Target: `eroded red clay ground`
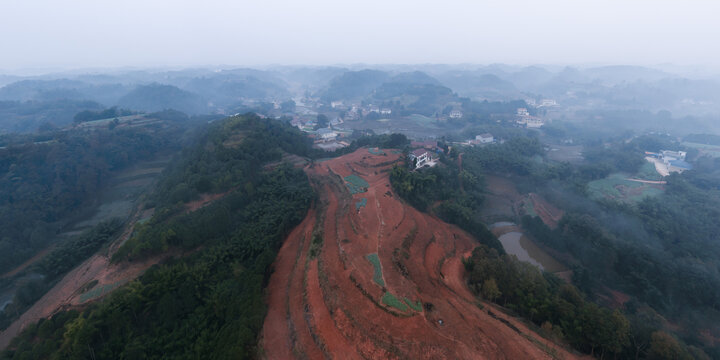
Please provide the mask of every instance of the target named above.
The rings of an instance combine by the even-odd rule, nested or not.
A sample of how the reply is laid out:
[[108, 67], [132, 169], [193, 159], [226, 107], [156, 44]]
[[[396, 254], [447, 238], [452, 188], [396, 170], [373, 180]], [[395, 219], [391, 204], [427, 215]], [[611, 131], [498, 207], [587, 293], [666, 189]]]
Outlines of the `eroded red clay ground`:
[[[264, 325], [261, 343], [263, 357], [271, 359], [308, 358], [360, 359], [365, 358], [451, 359], [518, 359], [571, 358], [575, 356], [536, 335], [521, 323], [487, 304], [483, 310], [467, 287], [461, 259], [469, 254], [476, 245], [475, 240], [465, 232], [404, 204], [392, 193], [388, 172], [401, 155], [389, 150], [383, 155], [373, 155], [365, 148], [353, 153], [305, 169], [320, 198], [304, 220], [290, 235], [279, 252], [268, 289], [269, 310]], [[384, 293], [390, 293], [400, 300], [421, 301], [423, 305], [419, 311], [409, 308], [402, 310], [383, 304]], [[353, 173], [370, 183], [367, 192], [350, 195], [343, 179]], [[383, 287], [373, 280], [373, 266], [366, 255], [378, 253], [382, 269]], [[311, 255], [313, 233], [321, 233], [323, 240], [315, 257]], [[364, 207], [356, 208], [356, 203], [364, 199], [368, 202]]]

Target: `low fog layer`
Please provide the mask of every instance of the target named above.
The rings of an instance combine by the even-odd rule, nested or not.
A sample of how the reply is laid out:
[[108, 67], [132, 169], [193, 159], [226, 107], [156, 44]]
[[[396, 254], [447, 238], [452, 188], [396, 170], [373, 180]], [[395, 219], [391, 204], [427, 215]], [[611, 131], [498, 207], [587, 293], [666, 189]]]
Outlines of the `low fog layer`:
[[34, 76], [0, 75], [0, 132], [34, 132], [42, 125], [60, 127], [70, 124], [77, 113], [84, 110], [96, 111], [113, 107], [132, 111], [151, 112], [172, 109], [191, 115], [212, 114], [220, 116], [251, 111], [277, 116], [282, 115], [282, 111], [272, 109], [278, 104], [292, 100], [300, 104], [310, 98], [319, 100], [328, 107], [331, 101], [392, 107], [411, 98], [422, 99], [421, 106], [405, 106], [403, 111], [434, 117], [465, 101], [525, 101], [530, 104], [550, 99], [558, 104], [544, 115], [550, 120], [596, 124], [600, 132], [628, 130], [676, 131], [682, 134], [694, 132], [718, 132], [715, 119], [720, 112], [720, 78], [671, 68], [620, 65], [589, 67], [557, 66], [523, 66], [496, 64], [492, 65], [398, 65], [331, 67], [270, 66], [259, 69], [224, 67], [166, 70], [129, 70], [60, 72]]

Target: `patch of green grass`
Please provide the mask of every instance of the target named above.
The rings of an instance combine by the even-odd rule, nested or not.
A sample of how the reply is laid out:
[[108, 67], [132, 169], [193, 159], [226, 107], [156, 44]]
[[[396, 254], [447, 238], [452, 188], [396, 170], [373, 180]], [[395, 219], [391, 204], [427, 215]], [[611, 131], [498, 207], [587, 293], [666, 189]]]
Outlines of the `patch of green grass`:
[[654, 164], [649, 162], [645, 162], [636, 175], [637, 179], [650, 180], [657, 181], [662, 179], [662, 177], [657, 171]]
[[361, 198], [361, 200], [355, 203], [356, 209], [357, 210], [358, 210], [362, 207], [365, 207], [367, 203], [367, 199], [365, 198]]
[[608, 197], [618, 199], [622, 197], [622, 194], [616, 188], [617, 185], [625, 185], [629, 187], [637, 186], [641, 183], [631, 182], [626, 180], [617, 174], [613, 174], [606, 178], [592, 181], [593, 182], [588, 183], [588, 191], [591, 198], [603, 198]]
[[323, 237], [321, 233], [319, 232], [315, 232], [312, 237], [312, 239], [309, 250], [309, 255], [310, 259], [314, 259], [320, 252], [323, 242]]
[[[626, 180], [626, 175], [617, 173], [619, 174], [613, 174], [604, 179], [596, 180], [588, 183], [588, 192], [591, 198], [596, 199], [611, 199], [626, 202], [635, 202], [649, 196], [655, 196], [660, 194], [664, 191], [655, 186], [638, 182]], [[623, 186], [625, 190], [622, 192], [618, 189]]]
[[385, 155], [385, 153], [381, 150], [378, 148], [369, 148], [368, 151], [370, 154], [377, 155]]
[[526, 214], [532, 217], [536, 217], [538, 216], [534, 209], [534, 205], [532, 201], [528, 198], [527, 200], [523, 202], [523, 210], [524, 208]]
[[382, 299], [382, 303], [386, 305], [397, 309], [404, 312], [408, 310], [409, 308], [406, 304], [399, 300], [399, 299], [389, 292], [387, 292], [383, 295]]
[[369, 187], [369, 183], [363, 179], [358, 176], [353, 174], [346, 177], [344, 179], [349, 190], [351, 194], [355, 194], [362, 193], [366, 192], [368, 187]]
[[86, 284], [80, 289], [80, 293], [84, 293], [87, 292], [98, 284], [99, 281], [96, 279]]
[[407, 118], [419, 124], [424, 125], [430, 125], [435, 123], [435, 119], [418, 114], [414, 114], [407, 117]]
[[108, 293], [117, 287], [121, 285], [121, 282], [116, 282], [114, 283], [97, 286], [87, 292], [80, 295], [80, 302], [83, 303], [92, 299], [97, 298], [104, 295]]
[[416, 311], [421, 312], [422, 310], [422, 302], [419, 301], [415, 302], [405, 297], [404, 299], [403, 297], [404, 302], [411, 308]]
[[642, 193], [637, 195], [632, 196], [628, 196], [627, 199], [632, 202], [638, 202], [642, 200], [643, 198], [648, 197], [652, 197], [656, 196], [661, 195], [664, 191], [655, 187], [649, 186], [644, 186], [642, 190]]
[[385, 285], [382, 275], [382, 270], [379, 258], [377, 254], [373, 253], [366, 256], [367, 260], [373, 265], [374, 268], [373, 281], [379, 285], [384, 287]]

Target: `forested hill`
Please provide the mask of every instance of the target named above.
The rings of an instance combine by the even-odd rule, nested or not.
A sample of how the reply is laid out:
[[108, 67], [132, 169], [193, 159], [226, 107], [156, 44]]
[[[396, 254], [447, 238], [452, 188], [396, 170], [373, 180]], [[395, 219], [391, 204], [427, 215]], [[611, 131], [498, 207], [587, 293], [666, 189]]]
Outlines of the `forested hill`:
[[72, 130], [45, 134], [40, 138], [29, 136], [7, 136], [0, 150], [0, 237], [0, 273], [6, 272], [30, 257], [47, 245], [52, 236], [66, 224], [65, 218], [93, 200], [101, 187], [105, 185], [110, 174], [142, 160], [151, 159], [157, 152], [177, 149], [180, 129], [177, 125], [154, 129], [140, 127], [132, 128], [98, 129], [94, 131]]
[[[191, 255], [153, 267], [137, 280], [121, 288], [101, 302], [80, 311], [60, 312], [52, 318], [30, 326], [0, 355], [1, 359], [26, 358], [73, 359], [88, 358], [106, 359], [167, 358], [249, 358], [258, 356], [257, 339], [265, 314], [263, 295], [272, 262], [283, 239], [305, 215], [314, 194], [303, 171], [287, 165], [278, 166], [273, 170], [264, 170], [264, 164], [280, 159], [282, 151], [302, 155], [310, 151], [310, 143], [297, 131], [288, 125], [249, 114], [213, 123], [182, 156], [158, 186], [156, 200], [157, 209], [152, 219], [136, 228], [135, 235], [114, 255], [114, 261], [131, 262], [170, 249], [187, 249]], [[220, 192], [224, 196], [209, 205], [188, 213], [183, 203], [194, 198], [198, 192]]]

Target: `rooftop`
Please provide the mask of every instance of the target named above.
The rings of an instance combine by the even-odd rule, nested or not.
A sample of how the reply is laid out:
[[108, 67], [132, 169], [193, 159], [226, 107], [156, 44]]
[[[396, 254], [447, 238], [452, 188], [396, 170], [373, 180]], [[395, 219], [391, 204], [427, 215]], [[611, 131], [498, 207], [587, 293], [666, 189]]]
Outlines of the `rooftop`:
[[415, 150], [414, 150], [410, 153], [416, 157], [418, 157], [428, 152], [424, 149], [417, 149]]

